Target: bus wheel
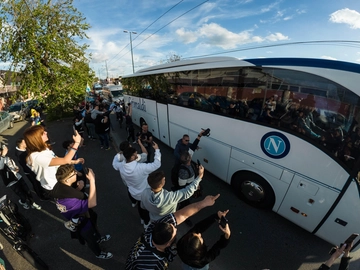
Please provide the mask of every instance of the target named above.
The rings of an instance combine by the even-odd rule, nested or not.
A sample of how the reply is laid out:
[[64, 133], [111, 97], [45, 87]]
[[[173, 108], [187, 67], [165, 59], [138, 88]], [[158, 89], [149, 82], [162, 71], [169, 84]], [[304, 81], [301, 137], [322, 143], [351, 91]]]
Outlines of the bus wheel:
[[258, 208], [267, 209], [272, 209], [275, 202], [275, 195], [273, 190], [269, 183], [260, 176], [254, 173], [250, 172], [239, 172], [234, 175], [232, 179], [231, 184], [234, 190], [239, 197], [248, 204]]

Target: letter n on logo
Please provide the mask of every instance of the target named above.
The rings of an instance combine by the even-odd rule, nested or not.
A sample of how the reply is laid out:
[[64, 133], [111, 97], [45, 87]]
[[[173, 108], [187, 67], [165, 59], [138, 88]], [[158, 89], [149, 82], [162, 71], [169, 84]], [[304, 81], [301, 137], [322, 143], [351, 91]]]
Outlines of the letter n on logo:
[[268, 156], [272, 158], [279, 159], [284, 157], [289, 153], [290, 149], [290, 143], [286, 136], [278, 132], [269, 132], [262, 137], [260, 145], [263, 152]]

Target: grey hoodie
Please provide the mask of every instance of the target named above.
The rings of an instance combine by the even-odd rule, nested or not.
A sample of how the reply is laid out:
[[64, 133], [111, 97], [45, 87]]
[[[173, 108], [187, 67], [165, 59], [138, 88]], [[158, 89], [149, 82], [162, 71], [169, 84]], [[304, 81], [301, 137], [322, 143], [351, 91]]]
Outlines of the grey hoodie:
[[199, 184], [202, 179], [197, 177], [193, 182], [184, 188], [179, 190], [170, 192], [164, 189], [157, 193], [154, 193], [150, 188], [146, 188], [141, 195], [141, 207], [149, 211], [151, 221], [155, 221], [168, 214], [176, 212], [177, 204], [180, 202], [190, 198], [197, 189]]

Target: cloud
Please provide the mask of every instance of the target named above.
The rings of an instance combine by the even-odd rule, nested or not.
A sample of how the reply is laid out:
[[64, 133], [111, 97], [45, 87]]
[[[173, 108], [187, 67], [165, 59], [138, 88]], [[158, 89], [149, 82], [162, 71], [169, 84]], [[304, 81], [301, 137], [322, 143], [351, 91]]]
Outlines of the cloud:
[[180, 41], [186, 44], [193, 43], [199, 41], [203, 45], [220, 47], [223, 49], [232, 49], [236, 48], [240, 45], [256, 42], [259, 43], [265, 41], [265, 40], [273, 42], [281, 40], [288, 40], [289, 38], [281, 33], [277, 33], [271, 34], [265, 37], [258, 36], [253, 34], [253, 31], [249, 30], [246, 30], [238, 33], [234, 33], [226, 29], [215, 23], [211, 23], [202, 25], [198, 30], [194, 31], [187, 31], [183, 28], [177, 29], [176, 32]]
[[350, 26], [350, 28], [355, 29], [360, 29], [360, 13], [354, 10], [351, 10], [347, 8], [339, 10], [338, 10], [331, 14], [330, 13], [330, 18], [329, 20], [334, 23], [344, 23]]
[[332, 60], [338, 60], [336, 58], [329, 56], [324, 56], [326, 55], [320, 57], [323, 59]]
[[281, 33], [274, 33], [276, 34], [271, 34], [266, 37], [266, 39], [273, 42], [281, 40], [287, 40], [289, 39], [288, 36], [285, 36]]

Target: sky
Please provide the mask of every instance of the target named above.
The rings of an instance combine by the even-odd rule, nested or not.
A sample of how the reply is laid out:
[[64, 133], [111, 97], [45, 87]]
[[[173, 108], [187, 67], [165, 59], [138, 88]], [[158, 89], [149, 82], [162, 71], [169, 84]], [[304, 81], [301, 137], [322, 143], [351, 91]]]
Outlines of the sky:
[[[91, 26], [87, 33], [89, 39], [85, 41], [89, 46], [88, 51], [91, 55], [90, 66], [99, 78], [116, 77], [133, 73], [129, 31], [137, 33], [131, 34], [135, 72], [140, 69], [166, 62], [173, 55], [179, 56], [183, 59], [196, 58], [208, 56], [228, 56], [244, 59], [266, 57], [301, 57], [330, 59], [360, 63], [360, 0], [354, 0], [227, 0], [92, 0], [74, 0], [73, 4], [83, 15]], [[292, 44], [290, 43], [309, 42], [313, 43]], [[327, 41], [317, 44], [313, 41]], [[333, 42], [338, 41], [350, 41], [348, 42]]]

